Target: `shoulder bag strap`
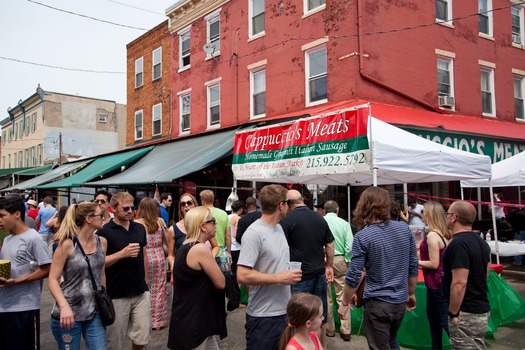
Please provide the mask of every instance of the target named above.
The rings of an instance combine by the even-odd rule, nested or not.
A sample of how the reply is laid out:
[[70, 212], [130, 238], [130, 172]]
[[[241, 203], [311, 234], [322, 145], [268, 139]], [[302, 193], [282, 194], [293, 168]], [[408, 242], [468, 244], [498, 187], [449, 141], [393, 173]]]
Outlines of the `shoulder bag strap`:
[[93, 290], [97, 292], [98, 288], [93, 274], [88, 256], [85, 253], [77, 237], [75, 235], [74, 239], [74, 243], [77, 244], [79, 248], [87, 263], [91, 281], [92, 282]]

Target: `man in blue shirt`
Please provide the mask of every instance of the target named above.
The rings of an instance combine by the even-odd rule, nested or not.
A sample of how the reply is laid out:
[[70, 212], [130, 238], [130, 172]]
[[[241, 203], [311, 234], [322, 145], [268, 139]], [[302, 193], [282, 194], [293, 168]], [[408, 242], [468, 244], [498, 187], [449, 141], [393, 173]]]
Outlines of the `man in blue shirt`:
[[48, 247], [51, 247], [53, 243], [53, 239], [54, 233], [52, 227], [46, 227], [47, 222], [53, 215], [56, 211], [56, 208], [52, 206], [54, 200], [50, 197], [45, 197], [43, 201], [44, 207], [38, 211], [37, 217], [35, 221], [36, 225], [40, 224], [39, 232], [42, 236], [42, 237], [47, 243]]
[[363, 227], [355, 236], [352, 246], [352, 260], [346, 276], [342, 306], [337, 310], [340, 317], [345, 320], [350, 303], [356, 305], [357, 299], [355, 293], [364, 267], [366, 271], [364, 295], [365, 307], [363, 318], [363, 323], [369, 348], [378, 350], [391, 349], [396, 349], [396, 336], [403, 319], [405, 311], [409, 311], [415, 308], [416, 304], [415, 294], [418, 272], [418, 260], [415, 242], [410, 229], [404, 222], [390, 221], [390, 198], [387, 190], [377, 187], [369, 187], [361, 195], [354, 212], [354, 221], [358, 226]]
[[167, 228], [169, 225], [169, 209], [172, 204], [172, 196], [169, 192], [165, 192], [160, 195], [160, 211], [162, 219], [165, 221]]

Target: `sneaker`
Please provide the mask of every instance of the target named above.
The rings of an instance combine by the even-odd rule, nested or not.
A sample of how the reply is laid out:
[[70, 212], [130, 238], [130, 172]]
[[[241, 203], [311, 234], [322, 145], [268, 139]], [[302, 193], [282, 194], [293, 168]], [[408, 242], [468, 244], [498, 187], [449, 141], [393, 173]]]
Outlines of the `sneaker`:
[[514, 266], [520, 267], [524, 264], [520, 263], [519, 263], [515, 261], [512, 262], [512, 266]]
[[340, 336], [345, 342], [349, 342], [351, 339], [351, 335], [349, 334], [345, 334], [341, 333]]

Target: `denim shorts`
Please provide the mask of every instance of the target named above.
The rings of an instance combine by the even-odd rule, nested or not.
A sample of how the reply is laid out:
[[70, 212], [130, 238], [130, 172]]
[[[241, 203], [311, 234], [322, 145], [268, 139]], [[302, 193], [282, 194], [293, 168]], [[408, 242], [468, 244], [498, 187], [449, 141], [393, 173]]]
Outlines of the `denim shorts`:
[[291, 294], [300, 293], [307, 293], [315, 295], [321, 298], [322, 303], [323, 307], [323, 316], [324, 318], [322, 324], [326, 324], [327, 320], [327, 312], [328, 308], [327, 303], [327, 284], [326, 277], [324, 274], [315, 277], [312, 279], [301, 281], [296, 284], [291, 286]]

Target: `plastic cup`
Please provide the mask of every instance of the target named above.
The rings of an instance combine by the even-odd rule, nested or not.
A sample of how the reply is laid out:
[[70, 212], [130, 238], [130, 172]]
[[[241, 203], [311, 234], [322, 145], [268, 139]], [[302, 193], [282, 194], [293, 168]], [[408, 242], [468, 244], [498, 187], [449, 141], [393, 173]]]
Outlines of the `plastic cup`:
[[[140, 244], [138, 243], [129, 243], [129, 246], [133, 248], [139, 248], [140, 246]], [[134, 253], [131, 257], [137, 257], [139, 252], [138, 249], [135, 255]]]
[[288, 263], [289, 267], [289, 270], [301, 270], [301, 267], [302, 263], [300, 262], [292, 261]]

